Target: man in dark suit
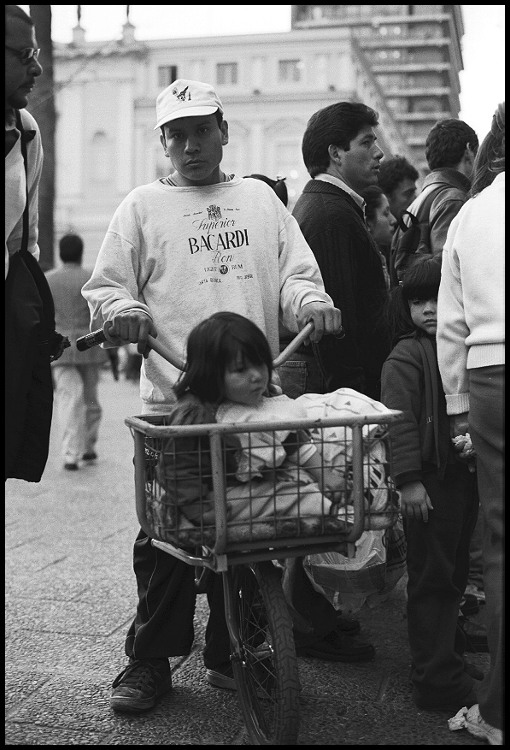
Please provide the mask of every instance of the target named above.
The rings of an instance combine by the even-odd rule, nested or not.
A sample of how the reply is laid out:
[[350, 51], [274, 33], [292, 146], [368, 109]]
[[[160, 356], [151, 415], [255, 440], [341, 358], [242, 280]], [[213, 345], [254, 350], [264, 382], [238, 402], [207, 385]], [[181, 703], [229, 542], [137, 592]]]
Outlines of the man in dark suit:
[[379, 164], [384, 154], [377, 144], [377, 137], [374, 129], [378, 124], [378, 113], [362, 103], [339, 102], [318, 111], [309, 120], [302, 142], [303, 159], [311, 178], [295, 205], [293, 213], [318, 262], [326, 289], [337, 307], [342, 310], [343, 338], [328, 336], [311, 348], [303, 347], [290, 363], [280, 369], [283, 390], [293, 397], [298, 396], [292, 376], [300, 373], [305, 391], [328, 392], [343, 387], [350, 387], [375, 399], [380, 399], [380, 371], [390, 348], [383, 322], [383, 309], [387, 292], [381, 257], [365, 223], [364, 201], [360, 194], [364, 188], [378, 183]]

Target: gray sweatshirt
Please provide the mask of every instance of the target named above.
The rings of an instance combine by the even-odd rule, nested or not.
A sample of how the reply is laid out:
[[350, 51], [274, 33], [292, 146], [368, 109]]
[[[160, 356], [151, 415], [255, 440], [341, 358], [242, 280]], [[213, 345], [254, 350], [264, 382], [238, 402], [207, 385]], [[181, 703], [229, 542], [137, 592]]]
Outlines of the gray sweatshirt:
[[[177, 359], [184, 360], [187, 336], [196, 324], [216, 311], [229, 310], [247, 316], [266, 333], [274, 358], [279, 353], [278, 322], [280, 313], [286, 327], [297, 332], [296, 316], [302, 305], [314, 301], [333, 302], [326, 293], [318, 265], [295, 220], [270, 187], [261, 181], [235, 177], [230, 181], [210, 186], [192, 187], [174, 187], [157, 181], [134, 189], [122, 202], [114, 214], [99, 253], [92, 276], [82, 289], [91, 311], [91, 330], [97, 329], [122, 310], [140, 309], [150, 315], [158, 332], [158, 340], [172, 352]], [[180, 372], [155, 353], [151, 353], [141, 366], [140, 393], [147, 411], [164, 412], [175, 400], [172, 388]]]

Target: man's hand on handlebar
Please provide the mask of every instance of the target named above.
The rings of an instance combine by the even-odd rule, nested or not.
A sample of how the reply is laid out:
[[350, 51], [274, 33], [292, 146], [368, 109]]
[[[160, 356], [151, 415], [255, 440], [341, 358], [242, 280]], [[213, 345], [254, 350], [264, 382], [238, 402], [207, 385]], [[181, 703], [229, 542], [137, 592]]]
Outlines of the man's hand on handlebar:
[[319, 341], [324, 334], [334, 334], [338, 335], [342, 333], [342, 318], [340, 310], [327, 303], [318, 301], [308, 303], [302, 306], [297, 316], [297, 323], [300, 331], [310, 320], [313, 323], [314, 329], [305, 343], [315, 343]]
[[157, 332], [153, 322], [147, 314], [137, 310], [130, 310], [118, 314], [104, 324], [103, 331], [107, 340], [114, 345], [119, 346], [129, 343], [137, 343], [137, 352], [147, 358], [150, 352], [150, 348], [147, 336], [157, 337]]

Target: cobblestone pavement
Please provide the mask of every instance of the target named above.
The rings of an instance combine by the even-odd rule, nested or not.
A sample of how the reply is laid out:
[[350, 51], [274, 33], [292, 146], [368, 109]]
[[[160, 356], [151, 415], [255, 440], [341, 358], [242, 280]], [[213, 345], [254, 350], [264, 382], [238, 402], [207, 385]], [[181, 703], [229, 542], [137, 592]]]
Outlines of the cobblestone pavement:
[[[235, 694], [207, 686], [201, 656], [207, 611], [204, 594], [197, 597], [195, 645], [190, 656], [171, 659], [174, 687], [154, 710], [137, 718], [113, 714], [108, 705], [111, 682], [125, 664], [122, 644], [136, 604], [135, 581], [131, 566], [132, 544], [138, 530], [133, 497], [132, 437], [123, 419], [140, 411], [138, 384], [121, 379], [115, 383], [108, 371], [103, 372], [100, 391], [104, 414], [98, 446], [99, 460], [74, 472], [63, 471], [55, 415], [49, 460], [41, 483], [7, 480], [6, 493], [6, 745], [248, 745]], [[405, 580], [382, 603], [359, 613], [363, 634], [377, 648], [374, 662], [363, 664], [340, 664], [300, 658], [301, 701], [299, 745], [484, 745], [464, 731], [452, 733], [447, 728], [447, 714], [417, 711], [410, 697], [405, 615]], [[488, 667], [487, 654], [472, 654], [469, 659], [483, 669]]]

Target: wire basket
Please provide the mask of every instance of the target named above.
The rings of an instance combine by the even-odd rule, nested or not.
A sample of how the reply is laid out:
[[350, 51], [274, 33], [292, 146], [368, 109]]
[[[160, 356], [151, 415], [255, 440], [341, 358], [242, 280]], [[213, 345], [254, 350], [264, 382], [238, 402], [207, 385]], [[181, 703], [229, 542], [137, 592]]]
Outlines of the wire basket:
[[[183, 548], [209, 548], [216, 554], [270, 550], [273, 558], [283, 557], [282, 549], [295, 555], [312, 548], [333, 548], [341, 542], [354, 542], [366, 529], [383, 529], [395, 524], [399, 511], [398, 496], [390, 476], [391, 460], [387, 423], [400, 418], [400, 412], [387, 412], [383, 421], [380, 414], [359, 417], [246, 424], [170, 425], [166, 416], [129, 417], [125, 420], [135, 439], [135, 478], [137, 513], [141, 526], [151, 538]], [[338, 480], [333, 498], [323, 493], [306, 466], [310, 449], [320, 457], [320, 473], [330, 469]]]

